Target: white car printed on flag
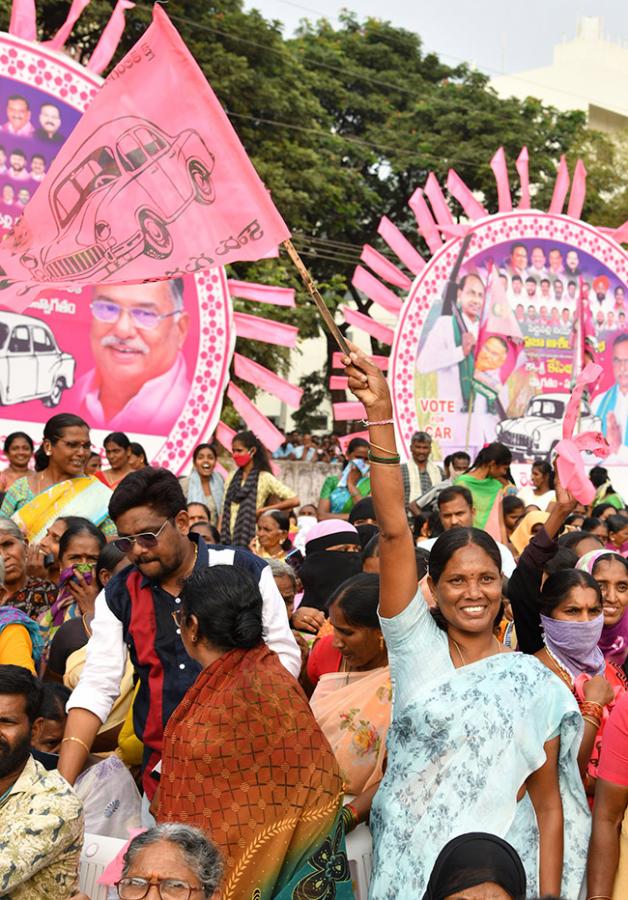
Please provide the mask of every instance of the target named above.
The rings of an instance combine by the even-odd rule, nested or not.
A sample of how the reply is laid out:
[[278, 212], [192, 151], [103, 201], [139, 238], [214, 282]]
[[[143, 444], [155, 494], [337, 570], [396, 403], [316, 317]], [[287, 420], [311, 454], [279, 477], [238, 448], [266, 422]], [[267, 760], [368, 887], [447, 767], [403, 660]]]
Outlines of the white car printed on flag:
[[[538, 395], [529, 400], [524, 416], [516, 418], [502, 420], [497, 426], [496, 440], [506, 445], [511, 451], [514, 458], [531, 460], [536, 457], [547, 457], [562, 438], [562, 422], [570, 394], [557, 392]], [[584, 398], [581, 403], [581, 414], [579, 431], [599, 431], [601, 427], [601, 420], [593, 415], [588, 402]]]

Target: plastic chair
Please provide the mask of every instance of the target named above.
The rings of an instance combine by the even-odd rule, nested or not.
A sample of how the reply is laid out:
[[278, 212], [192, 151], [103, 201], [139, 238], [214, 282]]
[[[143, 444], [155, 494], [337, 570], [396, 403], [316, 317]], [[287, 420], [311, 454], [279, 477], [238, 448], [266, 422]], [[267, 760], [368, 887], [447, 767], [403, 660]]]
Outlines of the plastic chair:
[[[98, 884], [98, 880], [107, 866], [115, 857], [125, 845], [125, 840], [86, 833], [80, 860], [79, 880], [80, 890], [87, 894], [91, 900], [108, 900], [109, 890], [106, 886]], [[111, 896], [116, 896], [115, 888]]]
[[346, 836], [346, 848], [353, 885], [354, 893], [356, 900], [367, 900], [372, 868], [372, 840], [370, 831], [367, 825], [362, 823]]

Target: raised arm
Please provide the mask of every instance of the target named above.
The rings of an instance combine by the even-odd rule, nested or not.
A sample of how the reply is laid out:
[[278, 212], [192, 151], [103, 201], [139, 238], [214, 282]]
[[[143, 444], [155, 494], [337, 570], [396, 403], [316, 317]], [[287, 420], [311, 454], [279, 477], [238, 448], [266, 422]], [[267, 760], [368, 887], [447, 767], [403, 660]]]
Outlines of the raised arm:
[[[380, 614], [385, 618], [393, 618], [406, 608], [416, 593], [418, 584], [414, 544], [406, 516], [403, 487], [393, 424], [369, 424], [371, 489], [380, 531]], [[368, 422], [392, 422], [392, 404], [388, 385], [381, 371], [354, 344], [349, 344], [352, 356], [344, 359], [349, 388], [365, 407]]]

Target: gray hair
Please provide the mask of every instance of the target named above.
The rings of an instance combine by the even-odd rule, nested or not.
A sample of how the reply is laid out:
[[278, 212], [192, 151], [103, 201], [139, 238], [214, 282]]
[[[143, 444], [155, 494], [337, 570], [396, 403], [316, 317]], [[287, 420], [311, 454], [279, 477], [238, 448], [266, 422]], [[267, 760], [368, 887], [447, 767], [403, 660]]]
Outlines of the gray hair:
[[162, 823], [136, 836], [131, 842], [124, 856], [123, 876], [127, 875], [130, 867], [139, 853], [146, 848], [162, 841], [171, 843], [178, 847], [187, 866], [195, 872], [207, 900], [213, 896], [221, 881], [223, 872], [222, 858], [217, 848], [205, 835], [201, 830], [195, 827], [176, 823]]
[[291, 566], [280, 560], [276, 559], [269, 559], [269, 565], [274, 578], [281, 577], [286, 577], [290, 579], [294, 588], [296, 589], [296, 578], [295, 573]]
[[24, 544], [26, 543], [26, 538], [24, 534], [17, 524], [13, 520], [6, 518], [0, 518], [0, 531], [8, 534]]
[[173, 310], [179, 313], [184, 311], [184, 283], [183, 278], [177, 278], [167, 282], [169, 291], [173, 306]]
[[412, 435], [411, 442], [419, 442], [432, 444], [432, 436], [424, 431], [417, 431]]

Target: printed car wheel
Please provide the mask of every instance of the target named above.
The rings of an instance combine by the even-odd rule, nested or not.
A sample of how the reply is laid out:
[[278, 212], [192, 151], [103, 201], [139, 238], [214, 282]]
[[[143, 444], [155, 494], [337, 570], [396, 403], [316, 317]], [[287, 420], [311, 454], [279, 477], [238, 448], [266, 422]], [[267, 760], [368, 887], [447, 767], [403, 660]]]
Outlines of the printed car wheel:
[[195, 198], [197, 202], [209, 205], [215, 201], [215, 193], [211, 177], [211, 172], [204, 164], [194, 158], [188, 163], [188, 168], [195, 191]]
[[172, 238], [164, 222], [152, 213], [147, 211], [140, 213], [139, 220], [140, 226], [144, 240], [144, 254], [152, 258], [159, 259], [165, 259], [171, 255], [173, 247], [173, 243]]
[[42, 399], [42, 402], [45, 407], [52, 408], [58, 406], [61, 400], [63, 392], [66, 386], [63, 378], [57, 378], [48, 397]]

